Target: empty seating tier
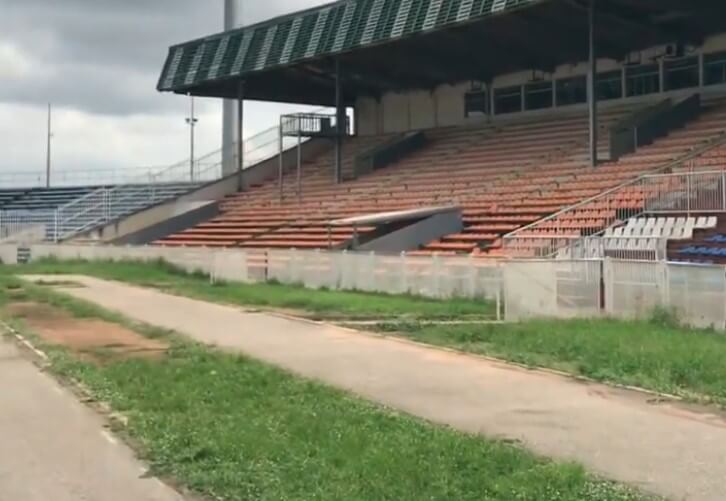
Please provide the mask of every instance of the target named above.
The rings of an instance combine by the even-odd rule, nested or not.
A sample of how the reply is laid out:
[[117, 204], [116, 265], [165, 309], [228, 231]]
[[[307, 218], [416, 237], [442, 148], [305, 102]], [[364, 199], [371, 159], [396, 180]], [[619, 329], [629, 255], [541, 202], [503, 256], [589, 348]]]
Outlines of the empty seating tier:
[[[427, 145], [392, 164], [362, 177], [339, 184], [334, 184], [332, 151], [308, 161], [302, 167], [301, 192], [297, 191], [296, 172], [288, 172], [283, 176], [282, 201], [277, 180], [273, 178], [247, 191], [228, 198], [221, 205], [221, 214], [212, 220], [158, 241], [163, 246], [203, 246], [334, 248], [350, 248], [356, 238], [365, 239], [375, 228], [339, 228], [329, 231], [327, 223], [331, 220], [397, 210], [457, 204], [463, 211], [464, 230], [425, 245], [418, 253], [499, 255], [501, 236], [683, 157], [708, 141], [723, 134], [726, 127], [726, 108], [721, 101], [706, 103], [703, 113], [687, 126], [617, 161], [607, 161], [596, 168], [589, 167], [587, 114], [582, 112], [531, 118], [526, 122], [513, 122], [473, 127], [451, 127], [426, 131]], [[597, 207], [584, 210], [569, 222], [573, 235], [602, 230], [607, 226], [608, 216], [619, 207]], [[608, 130], [616, 121], [637, 110], [623, 103], [602, 110], [599, 148], [604, 157], [609, 143]], [[344, 171], [351, 171], [356, 155], [388, 140], [391, 136], [349, 138], [344, 147]], [[642, 198], [635, 193], [622, 199], [619, 205], [636, 209]]]
[[[53, 240], [66, 235], [70, 237], [105, 223], [128, 215], [158, 203], [175, 198], [198, 187], [198, 184], [182, 183], [168, 183], [155, 185], [131, 185], [12, 189], [0, 190], [0, 211], [3, 217], [3, 224], [10, 225], [41, 224], [45, 225], [47, 238]], [[98, 194], [103, 192], [114, 194], [105, 198]]]

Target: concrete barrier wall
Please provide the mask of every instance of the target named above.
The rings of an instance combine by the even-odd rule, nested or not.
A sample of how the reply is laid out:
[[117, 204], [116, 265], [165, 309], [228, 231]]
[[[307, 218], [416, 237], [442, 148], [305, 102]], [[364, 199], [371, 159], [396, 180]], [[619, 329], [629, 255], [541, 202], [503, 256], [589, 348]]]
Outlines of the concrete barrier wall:
[[[541, 317], [565, 318], [606, 316], [627, 319], [648, 317], [658, 307], [672, 310], [684, 324], [726, 330], [726, 267], [606, 259], [602, 260], [492, 261], [468, 257], [430, 257], [366, 253], [281, 250], [246, 251], [234, 249], [40, 245], [30, 245], [30, 262], [45, 258], [123, 261], [147, 261], [163, 260], [191, 273], [199, 272], [209, 276], [211, 281], [254, 282], [274, 280], [287, 284], [299, 284], [311, 288], [328, 288], [332, 290], [354, 290], [398, 294], [410, 294], [442, 299], [460, 297], [476, 299], [485, 298], [496, 302], [498, 312], [504, 309], [504, 318], [509, 321]], [[6, 264], [15, 264], [18, 253], [18, 245], [0, 245], [0, 259]]]

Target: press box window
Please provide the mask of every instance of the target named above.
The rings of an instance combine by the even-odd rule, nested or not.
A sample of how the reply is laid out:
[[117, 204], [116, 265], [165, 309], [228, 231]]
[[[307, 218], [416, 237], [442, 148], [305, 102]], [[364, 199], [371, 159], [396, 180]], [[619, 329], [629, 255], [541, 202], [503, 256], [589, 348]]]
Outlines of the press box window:
[[614, 70], [616, 71], [605, 72], [597, 75], [597, 92], [599, 100], [603, 100], [619, 99], [623, 97], [622, 80], [622, 70]]
[[688, 58], [670, 61], [666, 61], [664, 65], [664, 85], [666, 91], [695, 87], [699, 87], [699, 64], [698, 57], [690, 57]]
[[465, 116], [467, 117], [481, 115], [487, 115], [489, 112], [489, 96], [487, 91], [482, 90], [480, 91], [476, 91], [468, 92], [465, 96]]
[[646, 95], [660, 92], [660, 74], [659, 65], [653, 64], [626, 68], [626, 89], [628, 97]]
[[562, 79], [556, 81], [556, 100], [557, 106], [563, 106], [583, 103], [587, 102], [587, 77], [575, 77], [573, 78]]
[[533, 110], [549, 108], [553, 107], [553, 82], [534, 82], [526, 85], [525, 88], [525, 110]]
[[515, 87], [511, 87], [495, 89], [494, 93], [495, 103], [495, 113], [498, 114], [513, 113], [522, 111], [522, 88], [520, 85]]
[[721, 52], [717, 53], [709, 54], [704, 55], [704, 85], [714, 85], [726, 83], [726, 52]]

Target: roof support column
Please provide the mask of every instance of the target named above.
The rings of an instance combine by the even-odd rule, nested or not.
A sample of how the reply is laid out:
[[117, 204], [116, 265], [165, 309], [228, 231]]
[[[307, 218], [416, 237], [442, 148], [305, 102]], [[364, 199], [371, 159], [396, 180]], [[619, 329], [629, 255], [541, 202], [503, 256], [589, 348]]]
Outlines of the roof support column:
[[336, 58], [335, 63], [335, 96], [336, 118], [335, 149], [335, 183], [342, 183], [343, 177], [342, 169], [343, 157], [343, 141], [347, 128], [347, 120], [346, 111], [343, 102], [342, 80], [340, 60]]
[[595, 39], [595, 18], [596, 0], [590, 0], [588, 16], [589, 32], [589, 75], [588, 79], [589, 109], [590, 149], [590, 156], [591, 164], [594, 168], [598, 163], [598, 108], [597, 79], [597, 57]]
[[237, 160], [238, 182], [238, 191], [245, 191], [244, 172], [244, 94], [245, 86], [244, 81], [240, 81], [238, 90], [237, 111]]
[[[237, 169], [235, 158], [236, 154], [235, 145], [237, 133], [236, 128], [238, 119], [237, 114], [237, 107], [234, 99], [225, 99], [223, 102], [223, 121], [222, 144], [222, 176], [232, 175]], [[241, 15], [241, 8], [239, 0], [225, 0], [224, 17], [224, 30], [228, 31], [238, 27]]]

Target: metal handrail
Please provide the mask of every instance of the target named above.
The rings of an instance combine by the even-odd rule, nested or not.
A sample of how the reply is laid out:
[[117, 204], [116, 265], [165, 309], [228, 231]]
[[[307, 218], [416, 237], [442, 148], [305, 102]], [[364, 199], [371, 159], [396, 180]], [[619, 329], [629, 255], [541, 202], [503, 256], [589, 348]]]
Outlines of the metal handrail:
[[685, 163], [720, 145], [726, 144], [726, 134], [721, 134], [720, 137], [699, 148], [695, 149], [687, 155], [660, 166], [650, 171], [582, 201], [567, 207], [550, 215], [507, 234], [502, 238], [507, 239], [516, 237], [520, 237], [520, 233], [525, 233], [545, 223], [550, 222], [566, 214], [580, 209], [585, 206], [606, 198], [611, 195], [626, 188], [632, 187], [642, 181], [649, 176], [656, 175], [672, 168], [681, 166]]
[[[176, 163], [160, 171], [150, 174], [151, 179], [144, 178], [115, 186], [111, 188], [102, 187], [57, 209], [56, 215], [59, 234], [56, 239], [66, 238], [86, 230], [90, 227], [114, 220], [128, 212], [128, 207], [122, 203], [134, 197], [150, 200], [152, 204], [158, 201], [157, 186], [182, 180], [194, 182], [204, 174], [219, 169], [219, 176], [205, 181], [213, 181], [220, 178], [222, 173], [221, 154], [224, 150], [219, 149], [200, 158], [195, 165], [214, 159], [206, 168], [194, 172], [195, 180], [191, 179], [190, 165], [188, 161]], [[264, 160], [271, 158], [278, 154], [277, 147], [279, 139], [279, 127], [274, 126], [244, 140], [245, 149], [244, 168], [249, 168]], [[69, 223], [98, 210], [99, 216], [91, 221], [74, 227]], [[265, 151], [270, 148], [270, 155], [259, 159], [254, 153]], [[77, 207], [82, 207], [78, 213], [72, 214]], [[176, 175], [181, 171], [181, 176]]]

